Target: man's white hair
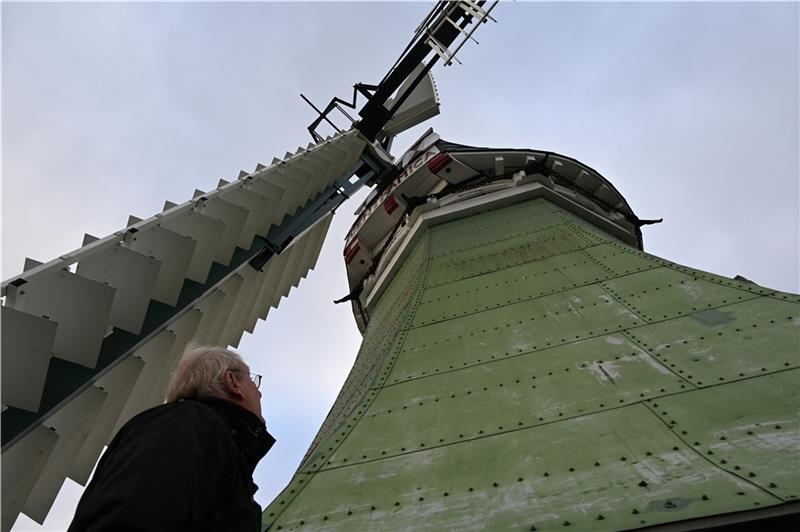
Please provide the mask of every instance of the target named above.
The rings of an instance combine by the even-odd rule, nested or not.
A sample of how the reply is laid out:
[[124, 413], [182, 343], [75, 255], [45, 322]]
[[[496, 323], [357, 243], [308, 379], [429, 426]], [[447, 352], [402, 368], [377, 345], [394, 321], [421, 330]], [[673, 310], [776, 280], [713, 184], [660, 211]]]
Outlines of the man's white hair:
[[231, 350], [216, 346], [201, 346], [188, 344], [171, 378], [167, 389], [166, 402], [172, 402], [182, 399], [208, 397], [225, 397], [226, 389], [224, 383], [225, 372], [231, 369], [245, 371], [247, 366], [240, 355]]

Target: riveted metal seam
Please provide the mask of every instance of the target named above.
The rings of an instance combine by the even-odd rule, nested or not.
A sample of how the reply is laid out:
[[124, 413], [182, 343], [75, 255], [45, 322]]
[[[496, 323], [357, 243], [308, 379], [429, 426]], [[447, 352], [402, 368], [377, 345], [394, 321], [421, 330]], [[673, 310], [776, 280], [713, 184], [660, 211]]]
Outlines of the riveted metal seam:
[[734, 476], [752, 486], [758, 490], [778, 499], [779, 501], [784, 502], [784, 499], [746, 478], [738, 474], [721, 467], [699, 452], [691, 445], [679, 434], [675, 432], [670, 424], [665, 421], [652, 407], [645, 402], [641, 403], [658, 419], [665, 425], [670, 432], [686, 446], [686, 448], [700, 457], [714, 467], [715, 469], [722, 470], [731, 475]]
[[[426, 378], [470, 368], [479, 365], [496, 362], [509, 358], [523, 356], [532, 353], [555, 348], [609, 335], [610, 334], [632, 331], [649, 326], [667, 322], [673, 320], [692, 316], [695, 312], [665, 318], [627, 327], [623, 327], [591, 335], [581, 338], [558, 343], [552, 345], [513, 354], [506, 357], [488, 360], [480, 363], [466, 365], [458, 368], [448, 369], [434, 374], [415, 376], [411, 378], [402, 380], [385, 385], [384, 387], [394, 386], [406, 382], [413, 380]], [[714, 310], [731, 306], [730, 302], [716, 306], [702, 308], [702, 311]], [[778, 373], [786, 370], [786, 367], [781, 369], [758, 374], [760, 375]], [[742, 303], [755, 300], [758, 296], [752, 298], [735, 302]], [[744, 377], [736, 380], [742, 380], [750, 377]], [[703, 386], [703, 388], [710, 387], [713, 385]]]
[[695, 389], [699, 389], [701, 388], [695, 385], [663, 363], [651, 353], [648, 349], [643, 346], [635, 339], [627, 333], [627, 330], [621, 330], [621, 334], [642, 351], [650, 358], [652, 362], [662, 367]]
[[[428, 272], [430, 244], [430, 238], [427, 237], [424, 242], [425, 248], [425, 258], [418, 272], [414, 274], [408, 284], [410, 289], [416, 288], [413, 301], [403, 326], [396, 330], [400, 333], [395, 336], [397, 343], [396, 347], [391, 350], [396, 354], [400, 352], [423, 292], [418, 286], [419, 281], [418, 277], [423, 277]], [[324, 457], [317, 467], [311, 466], [310, 471], [304, 472], [299, 471], [282, 492], [281, 496], [292, 484], [299, 474], [307, 474], [302, 485], [297, 489], [293, 495], [272, 518], [270, 526], [275, 525], [284, 512], [318, 473], [330, 469], [324, 467]], [[368, 397], [363, 407], [362, 412], [352, 423], [347, 433], [334, 448], [329, 456], [335, 453], [344, 443], [349, 435], [375, 399], [379, 393], [374, 393], [371, 398]], [[387, 378], [397, 359], [396, 355], [385, 374], [381, 378], [380, 368], [373, 379], [382, 383], [379, 389]], [[338, 427], [328, 436], [333, 438]], [[324, 444], [323, 439], [318, 445]], [[279, 499], [280, 494], [273, 503]], [[367, 389], [372, 389], [373, 385]]]

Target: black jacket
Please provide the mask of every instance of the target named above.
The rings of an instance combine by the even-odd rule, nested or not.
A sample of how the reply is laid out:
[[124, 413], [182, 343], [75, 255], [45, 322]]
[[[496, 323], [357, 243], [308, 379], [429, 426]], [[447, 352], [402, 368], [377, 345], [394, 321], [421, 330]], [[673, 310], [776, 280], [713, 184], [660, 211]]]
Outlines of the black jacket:
[[138, 414], [122, 427], [107, 449], [81, 499], [69, 532], [96, 531], [121, 532], [130, 531], [207, 532], [234, 531], [258, 532], [261, 524], [261, 508], [252, 497], [258, 487], [252, 481], [253, 470], [275, 441], [268, 433], [264, 424], [255, 414], [231, 402], [212, 397], [196, 400], [184, 400], [159, 406]]

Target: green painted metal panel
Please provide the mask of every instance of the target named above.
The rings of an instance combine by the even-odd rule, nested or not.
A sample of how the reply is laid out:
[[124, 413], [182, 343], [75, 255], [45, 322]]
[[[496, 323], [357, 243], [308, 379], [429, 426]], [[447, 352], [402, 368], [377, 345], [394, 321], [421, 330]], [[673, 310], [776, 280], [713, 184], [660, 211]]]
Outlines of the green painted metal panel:
[[328, 451], [333, 450], [332, 445], [339, 444], [339, 439], [335, 435], [335, 430], [341, 425], [347, 423], [347, 417], [355, 410], [356, 416], [353, 421], [361, 414], [360, 403], [368, 392], [370, 387], [384, 381], [389, 370], [381, 368], [389, 358], [391, 361], [401, 347], [408, 327], [413, 316], [413, 311], [420, 298], [428, 247], [427, 236], [422, 238], [416, 248], [393, 279], [373, 311], [371, 321], [354, 364], [329, 414], [312, 443], [301, 465], [301, 469], [310, 463], [316, 455], [320, 461], [324, 459], [325, 447], [319, 449], [321, 442], [328, 440]]
[[435, 258], [481, 247], [537, 232], [563, 224], [564, 220], [558, 216], [557, 211], [551, 204], [544, 202], [524, 202], [506, 208], [489, 211], [477, 217], [463, 218], [449, 223], [441, 229], [437, 227], [432, 230], [432, 243], [431, 256]]
[[[452, 253], [431, 258], [431, 268], [429, 272], [427, 286], [436, 286], [450, 282], [496, 271], [520, 264], [526, 263], [584, 248], [594, 244], [602, 243], [601, 239], [589, 233], [579, 233], [571, 223], [561, 221], [558, 216], [551, 214], [550, 223], [536, 226], [527, 233], [520, 235], [516, 234], [508, 238], [503, 238], [505, 235], [488, 244], [465, 249]], [[443, 231], [447, 224], [430, 229], [434, 234], [438, 231]], [[442, 241], [447, 241], [446, 235], [435, 237]], [[534, 221], [545, 217], [537, 217]]]
[[635, 249], [612, 244], [602, 244], [581, 250], [585, 254], [600, 265], [613, 276], [618, 276], [641, 271], [658, 267], [660, 265], [649, 258], [644, 254]]
[[569, 288], [590, 284], [610, 278], [611, 274], [585, 255], [583, 249], [554, 256], [534, 262], [499, 270], [493, 276], [476, 276], [427, 289], [423, 296], [423, 303], [416, 313], [414, 326], [428, 324], [468, 313], [472, 313], [565, 290]]
[[683, 267], [634, 249], [541, 198], [428, 228], [374, 308], [353, 370], [298, 474], [264, 513], [264, 526], [273, 530], [621, 530], [783, 504], [800, 495], [798, 398], [800, 358], [800, 301], [797, 296]]
[[653, 321], [671, 318], [719, 307], [729, 303], [754, 298], [756, 294], [710, 282], [670, 268], [662, 267], [623, 276], [603, 283], [604, 287], [620, 302], [646, 320]]
[[478, 439], [351, 466], [335, 468], [319, 473], [282, 515], [276, 527], [288, 530], [498, 530], [563, 529], [566, 523], [578, 530], [617, 530], [702, 515], [733, 511], [745, 506], [776, 504], [780, 500], [733, 474], [715, 467], [688, 447], [642, 405], [637, 405], [542, 426]]
[[745, 379], [732, 383], [648, 401], [647, 406], [671, 427], [684, 442], [719, 468], [741, 477], [756, 486], [783, 499], [797, 499], [800, 495], [800, 424], [797, 413], [800, 406], [800, 371], [793, 369], [782, 372]]
[[464, 369], [447, 370], [442, 374], [412, 379], [395, 385], [384, 386], [362, 419], [327, 463], [335, 466], [450, 444], [489, 434], [498, 434], [639, 401], [644, 398], [685, 389], [690, 386], [622, 335], [611, 335], [515, 356], [503, 357]]
[[[701, 386], [758, 375], [797, 366], [800, 353], [800, 311], [797, 304], [763, 297], [699, 312], [673, 320], [664, 321], [630, 331], [630, 337], [649, 350], [657, 359], [696, 386]], [[776, 345], [785, 347], [775, 350]]]
[[452, 367], [465, 367], [484, 362], [493, 356], [500, 357], [515, 353], [521, 353], [600, 335], [645, 323], [629, 310], [612, 298], [600, 284], [594, 284], [516, 303], [510, 304], [415, 328], [409, 331], [400, 357], [389, 380], [392, 383]]

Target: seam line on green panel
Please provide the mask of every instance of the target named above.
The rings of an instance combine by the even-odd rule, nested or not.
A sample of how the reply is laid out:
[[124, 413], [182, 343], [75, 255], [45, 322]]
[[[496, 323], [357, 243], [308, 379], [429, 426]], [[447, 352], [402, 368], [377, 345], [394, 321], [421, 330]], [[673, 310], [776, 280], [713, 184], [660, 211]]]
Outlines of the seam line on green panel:
[[[537, 215], [522, 217], [491, 225], [483, 225], [477, 226], [474, 230], [463, 232], [458, 234], [445, 237], [438, 236], [435, 243], [438, 244], [442, 241], [451, 240], [458, 240], [467, 237], [473, 238], [478, 233], [488, 233], [492, 230], [496, 229], [501, 226], [514, 224], [520, 222], [531, 222], [537, 218], [547, 217], [552, 213], [541, 213]], [[563, 225], [566, 221], [562, 221], [544, 226], [544, 228], [530, 231], [523, 231], [519, 233], [515, 233], [514, 236], [508, 237], [506, 239], [525, 234], [530, 234], [542, 231], [559, 225]], [[462, 250], [471, 249], [478, 246], [474, 246], [466, 248], [461, 248], [434, 256], [437, 257], [445, 256]]]
[[[643, 402], [643, 400], [638, 400], [633, 402], [565, 417], [560, 418], [556, 420], [540, 422], [535, 424], [519, 427], [510, 428], [501, 432], [493, 432], [471, 437], [466, 437], [457, 441], [438, 444], [432, 444], [423, 448], [419, 448], [395, 454], [365, 459], [347, 464], [337, 465], [321, 468], [320, 471], [330, 471], [343, 468], [405, 456], [428, 451], [476, 441], [508, 434], [573, 420], [602, 412], [608, 412], [634, 406]], [[660, 399], [674, 394], [665, 394], [654, 397]]]
[[[743, 286], [743, 283], [732, 279], [723, 281], [710, 273], [665, 261], [670, 269], [698, 277], [708, 282], [715, 284], [749, 293], [753, 293], [779, 301], [794, 303], [800, 303], [800, 298], [796, 295], [766, 288], [759, 285], [749, 286]], [[779, 298], [778, 293], [784, 294]]]
[[[383, 339], [376, 344], [375, 353], [387, 349], [387, 354], [391, 354], [392, 351], [397, 352], [402, 349], [402, 344], [408, 331], [407, 327], [401, 326], [394, 329], [396, 334], [385, 335]], [[384, 382], [386, 377], [380, 377], [380, 370], [386, 359], [385, 357], [376, 357], [372, 363], [363, 374], [363, 378], [358, 382], [362, 384], [377, 366], [377, 370], [372, 378], [373, 382], [384, 380]], [[404, 293], [413, 289], [409, 287], [416, 286], [420, 280], [420, 272], [418, 271], [409, 280], [404, 287]], [[413, 317], [411, 312], [402, 320], [409, 324]], [[416, 296], [412, 301], [411, 309], [415, 310], [418, 303]], [[376, 387], [368, 385], [363, 395]], [[400, 307], [397, 319], [403, 314], [402, 309], [407, 307]], [[361, 400], [350, 402], [350, 404], [359, 404]], [[418, 270], [422, 269], [424, 263], [418, 266]], [[420, 290], [413, 290], [414, 294], [418, 294]], [[356, 410], [354, 407], [348, 411]], [[368, 402], [364, 407], [368, 407]]]
[[[637, 325], [600, 332], [577, 339], [572, 339], [568, 341], [561, 343], [508, 355], [501, 358], [496, 358], [451, 369], [445, 369], [441, 371], [425, 375], [420, 375], [388, 384], [383, 385], [384, 388], [398, 385], [414, 380], [432, 377], [495, 362], [526, 355], [559, 347], [573, 344], [614, 334], [625, 333], [645, 327], [683, 318], [690, 317], [697, 312], [703, 312], [722, 308], [751, 301], [761, 296], [757, 295], [753, 295], [753, 297], [732, 303], [727, 303], [713, 307], [705, 307], [701, 310], [694, 312], [668, 318], [647, 322]], [[767, 373], [775, 373], [786, 370], [784, 368], [779, 370], [775, 370]]]
[[[680, 266], [632, 248], [628, 249], [622, 244], [609, 241], [597, 243], [589, 243], [590, 245], [567, 252], [581, 252], [590, 260], [609, 273], [610, 277], [599, 282], [608, 281], [612, 279], [620, 279], [660, 267], [665, 267], [686, 275], [699, 278], [705, 281], [736, 290], [747, 293], [771, 297], [783, 301], [787, 299], [774, 297], [775, 292], [756, 286], [755, 288], [738, 286], [740, 282], [732, 281], [726, 284], [700, 271]], [[586, 251], [604, 245], [611, 245], [618, 248], [623, 252], [642, 259], [652, 264], [652, 268], [644, 268], [621, 274], [612, 271]], [[435, 285], [426, 286], [425, 289], [436, 288], [464, 280], [472, 279], [555, 257], [565, 253], [558, 253], [511, 265], [506, 267], [477, 274]], [[452, 317], [444, 318], [437, 321], [415, 326], [416, 328], [475, 314], [489, 309], [482, 309]], [[532, 300], [571, 289], [565, 288], [561, 290], [535, 296], [512, 303], [498, 305], [492, 308], [500, 308], [520, 302]], [[577, 284], [570, 288], [576, 288], [593, 284], [598, 281], [582, 284]], [[623, 301], [618, 300], [621, 304], [626, 305]], [[643, 256], [638, 256], [639, 252]]]
[[605, 271], [612, 277], [617, 278], [625, 276], [623, 275], [618, 275], [604, 264], [589, 253], [587, 250], [597, 246], [592, 246], [588, 248], [583, 248], [579, 251], [585, 256], [592, 262]]
[[[710, 388], [750, 379], [754, 379], [789, 371], [797, 370], [797, 367], [778, 370], [770, 373], [756, 375], [725, 383], [717, 383], [707, 386], [674, 392], [665, 393], [623, 404], [590, 411], [549, 421], [541, 422], [521, 427], [510, 428], [501, 432], [493, 432], [446, 443], [432, 444], [423, 448], [417, 448], [404, 452], [356, 461], [346, 464], [321, 467], [318, 471], [323, 472], [355, 466], [432, 450], [488, 438], [564, 422], [604, 412], [608, 412], [630, 407], [641, 404], [653, 412], [651, 408], [647, 405], [647, 401], [659, 400], [683, 394], [698, 392]], [[666, 423], [661, 417], [654, 413], [662, 423]]]
[[[409, 332], [413, 329], [412, 325], [424, 293], [424, 287], [427, 280], [430, 264], [431, 239], [429, 235], [425, 242], [425, 259], [423, 264], [421, 265], [419, 274], [421, 278], [419, 288], [416, 293], [413, 301], [413, 305], [407, 321], [407, 326], [403, 328], [401, 333], [403, 336], [401, 343], [397, 346], [397, 354], [387, 368], [383, 377], [379, 377], [380, 385], [377, 389], [379, 390], [384, 387], [396, 364], [399, 359], [399, 355], [403, 350]], [[375, 397], [378, 397], [376, 392]]]
[[752, 293], [778, 300], [779, 301], [799, 303], [795, 300], [790, 300], [785, 297], [777, 297], [778, 291], [757, 285], [753, 282], [753, 286], [748, 286], [741, 282], [731, 279], [723, 281], [711, 273], [674, 263], [658, 257], [653, 256], [656, 262], [663, 266], [678, 272], [693, 276], [714, 284], [748, 293]]
[[[365, 386], [364, 396], [372, 389], [369, 383], [365, 384], [370, 375], [374, 376], [373, 369], [382, 363], [382, 358], [370, 356], [369, 353], [379, 353], [385, 350], [391, 351], [390, 346], [398, 335], [379, 334], [384, 332], [377, 323], [374, 327], [378, 327], [377, 331], [373, 328], [373, 333], [377, 334], [380, 339], [374, 343], [369, 337], [365, 339], [354, 363], [353, 368], [366, 364], [369, 364], [357, 374], [350, 373], [339, 395], [341, 398], [343, 391]], [[362, 397], [356, 397], [355, 392], [351, 392], [351, 397], [340, 409], [344, 411], [351, 412], [355, 410], [357, 404], [361, 402]], [[338, 427], [342, 422], [335, 419], [329, 425], [327, 421], [331, 413], [329, 413], [321, 428], [332, 427]], [[388, 321], [398, 321], [398, 317], [393, 314], [385, 318]], [[313, 452], [300, 464], [307, 463], [314, 454]], [[414, 280], [412, 276], [404, 288]], [[325, 439], [321, 439], [317, 444], [321, 444]], [[397, 328], [397, 333], [403, 332]], [[403, 315], [401, 310], [398, 315]], [[336, 405], [335, 402], [331, 412]]]
[[[416, 311], [423, 292], [421, 288], [420, 281], [424, 284], [424, 278], [427, 273], [429, 262], [430, 238], [427, 238], [425, 242], [426, 250], [425, 255], [425, 259], [419, 267], [419, 271], [412, 276], [405, 288], [416, 286], [415, 295], [407, 321], [407, 326], [398, 328], [394, 338], [401, 337], [400, 344], [389, 351], [401, 349]], [[278, 500], [283, 493], [293, 484], [295, 479], [300, 475], [305, 475], [305, 482], [291, 494], [288, 504], [282, 504], [280, 508], [271, 519], [270, 526], [274, 525], [280, 518], [284, 512], [302, 492], [319, 472], [324, 471], [324, 458], [318, 458], [322, 461], [318, 467], [314, 467], [313, 462], [310, 471], [297, 471], [293, 476], [289, 483], [273, 501], [273, 503]], [[358, 422], [355, 419], [350, 429], [332, 451], [329, 457], [341, 447]], [[390, 370], [396, 362], [396, 357], [387, 371], [384, 376], [380, 376], [380, 366], [377, 373], [374, 380], [384, 383], [386, 379], [391, 372]], [[367, 397], [367, 401], [363, 406], [361, 418], [365, 415], [370, 405], [378, 395], [377, 391], [371, 398]], [[318, 445], [322, 445], [327, 440], [335, 435], [335, 431], [349, 418], [349, 413], [325, 439], [321, 440]], [[368, 386], [365, 390], [364, 395], [369, 395], [368, 391], [375, 388]], [[354, 403], [357, 405], [362, 401], [358, 401]], [[388, 342], [391, 346], [392, 341]], [[355, 405], [353, 409], [358, 408]]]
[[[563, 255], [565, 251], [562, 250], [555, 253], [539, 256], [533, 259], [511, 264], [502, 268], [497, 268], [493, 270], [485, 271], [451, 280], [436, 284], [426, 284], [424, 289], [439, 287], [459, 281], [473, 278], [518, 266], [551, 258], [556, 256]], [[590, 241], [582, 235], [575, 233], [582, 240], [585, 246], [577, 246], [567, 252], [578, 251], [582, 249], [604, 244], [609, 242], [604, 242]], [[447, 266], [448, 267], [473, 262], [475, 259], [471, 259], [458, 262]], [[484, 257], [499, 255], [500, 252], [486, 255]]]
[[[619, 279], [661, 267], [656, 264], [652, 268], [648, 268], [619, 275], [613, 274], [608, 278], [597, 281], [595, 280], [582, 284], [574, 283], [574, 286], [567, 287], [547, 293], [535, 295], [525, 299], [497, 305], [488, 309], [481, 309], [456, 316], [447, 317], [437, 321], [429, 322], [411, 327], [411, 329], [417, 329], [461, 318], [467, 316], [471, 316], [488, 310], [492, 310], [539, 299], [574, 289], [590, 286], [597, 284], [602, 286], [602, 282]], [[495, 270], [495, 271], [483, 273], [470, 278], [470, 279], [484, 275], [489, 275], [503, 270]], [[509, 269], [514, 267], [535, 262], [542, 259], [540, 259], [518, 264], [504, 269]], [[436, 285], [425, 288], [437, 288], [445, 285]], [[596, 246], [591, 246], [588, 248], [583, 248], [573, 251], [581, 251], [584, 249], [590, 249]]]
[[[314, 467], [312, 457], [317, 453], [313, 453], [305, 462], [312, 462], [312, 465], [305, 470], [298, 470], [284, 489], [272, 502], [278, 501], [283, 494], [294, 482], [297, 477], [303, 475], [304, 481], [288, 499], [288, 504], [281, 505], [282, 507], [271, 519], [272, 524], [278, 521], [284, 512], [302, 492], [304, 489], [319, 472], [323, 471], [324, 458], [316, 458], [322, 461], [319, 466]], [[318, 447], [322, 445], [331, 438], [334, 437], [338, 427], [345, 423], [350, 415], [343, 417], [339, 423], [334, 423], [328, 436], [318, 442]], [[344, 408], [347, 410], [352, 404], [353, 406], [347, 411], [351, 412], [357, 408], [361, 401], [352, 401], [346, 404]], [[335, 448], [329, 452], [333, 454], [345, 443], [346, 435]], [[370, 403], [368, 401], [363, 407], [363, 411], [365, 414]], [[369, 390], [373, 387], [367, 386], [364, 395], [368, 395]], [[377, 360], [370, 368], [381, 363]], [[402, 334], [402, 330], [398, 330], [398, 333]], [[352, 432], [352, 426], [348, 433]]]
[[[547, 208], [530, 208], [535, 203], [539, 207], [543, 206], [541, 202], [534, 200], [526, 206], [526, 202], [522, 202], [481, 212], [481, 216], [460, 218], [435, 226], [431, 233], [432, 237], [432, 243], [438, 244], [442, 237], [440, 233], [454, 229], [468, 229], [455, 236], [470, 235], [469, 229], [487, 230], [511, 223], [543, 217], [552, 217], [558, 211]], [[511, 220], [501, 221], [509, 216], [517, 216], [519, 211], [523, 212], [524, 216], [513, 218]], [[489, 226], [488, 222], [494, 224]]]
[[[711, 273], [672, 262], [642, 250], [637, 250], [649, 261], [685, 274], [695, 276], [712, 283], [750, 293], [752, 293], [780, 301], [796, 303], [800, 303], [800, 297], [796, 294], [787, 293], [765, 287], [754, 283], [751, 285], [732, 279], [727, 279], [723, 280]], [[629, 247], [626, 244], [612, 241], [609, 244], [630, 253]], [[780, 297], [776, 296], [779, 293], [784, 295]]]
[[649, 323], [646, 317], [641, 315], [629, 306], [627, 302], [618, 297], [608, 288], [602, 283], [607, 281], [603, 281], [598, 283], [604, 292], [610, 297], [635, 316], [644, 323]]
[[788, 502], [781, 498], [767, 489], [738, 474], [720, 466], [695, 449], [693, 445], [689, 444], [682, 436], [673, 430], [672, 426], [668, 423], [655, 411], [647, 404], [643, 402], [642, 404], [659, 420], [663, 423], [672, 434], [685, 445], [685, 447], [718, 470], [723, 471], [745, 482], [760, 491], [766, 493], [782, 502]]
[[[709, 306], [701, 308], [697, 307], [693, 307], [691, 312], [679, 312], [677, 316], [665, 317], [658, 319], [646, 317], [651, 314], [645, 313], [644, 317], [640, 316], [634, 309], [634, 307], [629, 306], [628, 301], [621, 296], [618, 296], [613, 289], [602, 284], [616, 280], [616, 278], [600, 282], [603, 289], [613, 298], [619, 303], [631, 312], [638, 316], [644, 321], [650, 324], [692, 315], [701, 312], [726, 306], [734, 305], [755, 299], [759, 297], [765, 297], [761, 294], [736, 289], [735, 287], [725, 287], [746, 295], [737, 296], [736, 300], [729, 302], [723, 299], [721, 304], [713, 307]], [[699, 278], [691, 274], [692, 280], [695, 281], [701, 280], [705, 282], [710, 282], [705, 279]], [[650, 272], [657, 268], [644, 270]], [[687, 275], [691, 275], [686, 272], [678, 272]], [[634, 294], [628, 294], [629, 297]], [[665, 268], [669, 270], [672, 268]]]
[[540, 228], [529, 231], [524, 231], [510, 235], [500, 239], [493, 240], [489, 242], [478, 244], [471, 246], [457, 249], [430, 257], [435, 260], [450, 256], [462, 252], [480, 248], [486, 246], [503, 243], [513, 239], [529, 235], [534, 235], [538, 233], [542, 233], [556, 229], [569, 224], [567, 221], [562, 221], [557, 223], [546, 225]]
[[700, 388], [689, 381], [684, 377], [675, 372], [675, 371], [663, 363], [651, 353], [647, 348], [643, 347], [640, 343], [627, 333], [627, 330], [622, 330], [621, 334], [626, 338], [634, 345], [642, 351], [656, 364], [662, 367], [666, 370], [670, 372], [673, 376], [677, 377], [688, 385], [696, 389]]
[[[678, 391], [666, 392], [654, 392], [651, 396], [639, 400], [644, 401], [697, 391], [740, 382], [767, 376], [773, 376], [785, 372], [789, 372], [799, 370], [800, 366], [797, 365], [774, 370], [762, 372], [729, 380], [724, 382], [715, 382], [712, 384], [698, 386], [689, 382], [691, 388]], [[598, 411], [603, 411], [603, 409], [599, 409]]]
[[[419, 265], [416, 273], [412, 275], [404, 289], [413, 290], [414, 294], [409, 313], [404, 320], [409, 326], [412, 321], [419, 304], [423, 291], [419, 289], [419, 285], [423, 283], [429, 266], [429, 257], [430, 239], [428, 238], [424, 243], [426, 249], [423, 262]], [[396, 357], [391, 363], [382, 376], [380, 370], [386, 358], [373, 364], [379, 366], [374, 379], [378, 386], [367, 386], [364, 395], [369, 395], [369, 389], [378, 391], [391, 373], [391, 370], [396, 362]], [[363, 418], [372, 402], [377, 398], [378, 392], [371, 397], [367, 397], [362, 409], [362, 414], [352, 421], [350, 428], [335, 447], [329, 456], [336, 452], [345, 442], [357, 423], [359, 418]], [[389, 350], [397, 352], [401, 351], [409, 329], [407, 325], [397, 328], [393, 340], [388, 341], [390, 345], [399, 340], [398, 344]], [[303, 473], [309, 474], [304, 486], [308, 484], [317, 473], [323, 470], [324, 464], [324, 458], [317, 458], [322, 460], [319, 466]], [[349, 418], [348, 414], [333, 431], [337, 430]], [[301, 488], [292, 500], [298, 496]], [[355, 401], [356, 406], [362, 401]], [[275, 517], [276, 521], [282, 511]], [[334, 436], [333, 432], [329, 438]], [[325, 439], [319, 443], [324, 443]]]

